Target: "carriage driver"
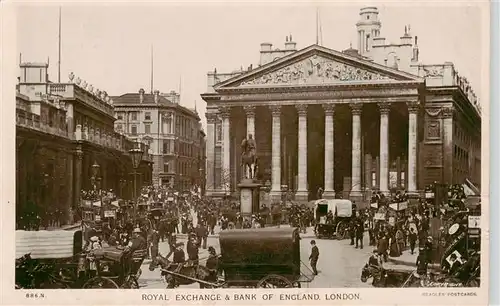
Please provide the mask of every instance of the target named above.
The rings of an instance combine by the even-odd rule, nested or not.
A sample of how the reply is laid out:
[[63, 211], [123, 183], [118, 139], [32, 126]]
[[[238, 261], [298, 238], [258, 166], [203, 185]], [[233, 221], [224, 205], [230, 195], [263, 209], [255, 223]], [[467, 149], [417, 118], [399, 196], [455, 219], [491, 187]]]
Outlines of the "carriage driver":
[[126, 251], [127, 252], [132, 253], [135, 251], [140, 250], [144, 250], [148, 247], [146, 241], [141, 234], [141, 229], [136, 227], [133, 231], [132, 238], [129, 242], [125, 249]]

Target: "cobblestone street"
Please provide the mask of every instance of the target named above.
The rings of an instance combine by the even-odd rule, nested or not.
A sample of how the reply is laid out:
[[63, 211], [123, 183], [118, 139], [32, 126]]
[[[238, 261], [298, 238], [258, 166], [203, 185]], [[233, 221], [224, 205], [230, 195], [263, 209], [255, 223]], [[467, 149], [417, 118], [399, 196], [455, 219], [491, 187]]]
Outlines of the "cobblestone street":
[[[309, 228], [306, 234], [302, 235], [301, 246], [301, 260], [303, 263], [301, 267], [301, 273], [308, 275], [312, 274], [308, 260], [310, 253], [310, 240], [315, 239], [320, 252], [320, 257], [318, 263], [318, 269], [319, 273], [311, 283], [302, 283], [303, 288], [329, 288], [333, 287], [337, 288], [350, 287], [371, 287], [370, 282], [364, 283], [360, 282], [360, 277], [361, 269], [366, 262], [373, 248], [368, 245], [368, 238], [365, 234], [364, 243], [364, 249], [356, 249], [349, 244], [350, 240], [335, 240], [317, 239], [313, 238], [312, 228]], [[160, 277], [160, 270], [148, 271], [149, 261], [146, 261], [142, 268], [142, 274], [139, 281], [141, 288], [154, 289], [166, 288], [164, 281]], [[219, 255], [220, 250], [217, 236], [208, 237], [207, 246], [214, 246]], [[165, 256], [169, 250], [167, 242], [160, 242], [160, 253]], [[208, 251], [200, 248], [200, 254], [201, 264], [205, 264], [204, 260], [208, 257]], [[185, 235], [179, 235], [177, 240], [186, 242]], [[197, 284], [182, 287], [194, 289], [199, 288]]]

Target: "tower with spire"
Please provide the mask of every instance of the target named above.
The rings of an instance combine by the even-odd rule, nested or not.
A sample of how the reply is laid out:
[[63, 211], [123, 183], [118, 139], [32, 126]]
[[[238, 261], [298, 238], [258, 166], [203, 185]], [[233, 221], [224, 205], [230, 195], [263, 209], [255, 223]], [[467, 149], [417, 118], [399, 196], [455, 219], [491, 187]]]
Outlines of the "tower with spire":
[[380, 36], [381, 23], [378, 18], [379, 12], [376, 7], [365, 7], [360, 10], [359, 17], [359, 21], [356, 23], [358, 43], [357, 44], [360, 55], [367, 56], [369, 57], [373, 46], [373, 39]]

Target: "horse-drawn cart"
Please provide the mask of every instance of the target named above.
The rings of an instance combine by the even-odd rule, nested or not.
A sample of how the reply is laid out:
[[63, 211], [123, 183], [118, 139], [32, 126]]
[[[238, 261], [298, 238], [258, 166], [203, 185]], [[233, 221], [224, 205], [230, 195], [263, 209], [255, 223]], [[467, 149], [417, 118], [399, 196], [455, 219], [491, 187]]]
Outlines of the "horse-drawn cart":
[[292, 228], [259, 228], [225, 231], [221, 232], [219, 238], [221, 252], [218, 269], [223, 276], [217, 280], [217, 273], [209, 275], [203, 266], [185, 267], [179, 271], [168, 267], [162, 269], [167, 282], [176, 282], [184, 284], [199, 282], [201, 288], [243, 287], [270, 288], [284, 288], [301, 287], [301, 283], [309, 283], [315, 278], [310, 270], [306, 273], [301, 272], [302, 263], [300, 257], [300, 238], [298, 229]]
[[350, 200], [342, 199], [323, 199], [315, 201], [314, 215], [316, 222], [315, 233], [317, 238], [332, 238], [343, 239], [347, 238], [349, 224], [353, 215], [353, 205]]
[[120, 288], [125, 289], [138, 288], [138, 279], [140, 275], [140, 268], [145, 256], [145, 251], [139, 251], [129, 255], [122, 250], [112, 247], [90, 250], [83, 249], [84, 242], [84, 235], [81, 230], [75, 231], [61, 231], [16, 231], [16, 288], [35, 289], [80, 288]]

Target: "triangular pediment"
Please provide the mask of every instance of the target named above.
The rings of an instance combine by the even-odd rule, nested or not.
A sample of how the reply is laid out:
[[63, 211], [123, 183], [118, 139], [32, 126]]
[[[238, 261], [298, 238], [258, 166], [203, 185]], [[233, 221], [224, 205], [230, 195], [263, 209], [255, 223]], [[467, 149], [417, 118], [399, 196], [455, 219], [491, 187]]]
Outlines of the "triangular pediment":
[[398, 81], [424, 81], [417, 76], [381, 65], [372, 62], [364, 59], [355, 57], [339, 52], [316, 45], [314, 45], [237, 76], [215, 85], [216, 90], [222, 88], [274, 86], [287, 85], [315, 85], [351, 82]]

